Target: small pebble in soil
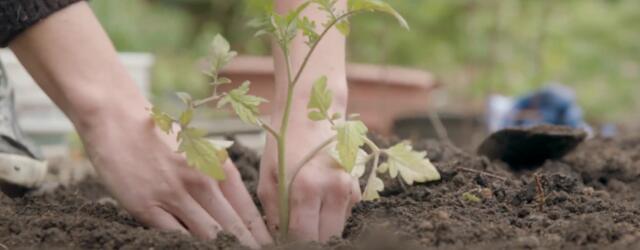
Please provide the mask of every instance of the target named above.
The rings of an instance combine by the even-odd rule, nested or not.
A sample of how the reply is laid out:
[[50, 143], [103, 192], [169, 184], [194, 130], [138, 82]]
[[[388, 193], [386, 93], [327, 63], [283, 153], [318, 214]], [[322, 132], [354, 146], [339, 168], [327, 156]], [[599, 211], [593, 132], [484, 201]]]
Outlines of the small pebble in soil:
[[433, 215], [436, 219], [443, 220], [448, 220], [450, 217], [449, 213], [445, 211], [440, 210], [436, 210]]
[[536, 248], [540, 246], [540, 240], [535, 236], [522, 236], [517, 239], [517, 241], [520, 247], [529, 248]]
[[586, 187], [581, 190], [581, 191], [584, 195], [591, 196], [594, 194], [594, 188], [592, 187]]
[[482, 188], [479, 193], [480, 195], [483, 200], [487, 200], [493, 198], [493, 193], [491, 189], [487, 188]]
[[559, 242], [563, 240], [561, 236], [557, 234], [549, 234], [545, 236], [544, 239], [545, 242]]
[[458, 173], [455, 177], [454, 175], [453, 181], [456, 187], [461, 187], [468, 183], [466, 179], [462, 174]]
[[432, 222], [428, 221], [422, 221], [424, 222], [420, 223], [419, 228], [423, 230], [430, 230], [434, 229], [434, 226]]

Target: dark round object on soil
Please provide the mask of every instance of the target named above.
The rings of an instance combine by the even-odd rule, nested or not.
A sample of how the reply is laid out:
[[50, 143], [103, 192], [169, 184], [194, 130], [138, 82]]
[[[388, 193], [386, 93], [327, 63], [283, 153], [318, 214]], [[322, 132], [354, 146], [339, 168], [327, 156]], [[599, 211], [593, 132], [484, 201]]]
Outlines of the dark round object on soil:
[[538, 167], [548, 160], [561, 158], [576, 148], [586, 137], [586, 133], [582, 130], [561, 126], [542, 125], [530, 128], [507, 128], [494, 133], [484, 140], [478, 149], [478, 154], [486, 156], [492, 160], [500, 160], [517, 169]]

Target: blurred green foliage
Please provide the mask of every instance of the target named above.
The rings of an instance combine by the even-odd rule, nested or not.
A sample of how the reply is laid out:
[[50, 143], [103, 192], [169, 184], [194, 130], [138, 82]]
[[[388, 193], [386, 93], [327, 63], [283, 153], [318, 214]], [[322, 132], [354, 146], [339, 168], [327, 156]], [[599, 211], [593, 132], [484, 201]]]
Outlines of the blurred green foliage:
[[[405, 16], [411, 27], [411, 32], [396, 27], [395, 20], [365, 15], [354, 19], [349, 43], [349, 57], [351, 61], [409, 66], [432, 71], [461, 101], [474, 97], [478, 100], [490, 93], [521, 94], [551, 81], [558, 81], [575, 87], [589, 117], [601, 119], [624, 119], [630, 111], [640, 109], [640, 46], [640, 0], [394, 0], [389, 2]], [[153, 52], [159, 57], [154, 72], [153, 92], [157, 98], [177, 91], [186, 91], [198, 96], [206, 95], [207, 90], [201, 89], [203, 78], [196, 69], [196, 61], [206, 53], [208, 44], [215, 33], [221, 33], [230, 40], [235, 50], [246, 54], [269, 54], [269, 40], [252, 38], [253, 31], [246, 27], [246, 22], [257, 14], [267, 0], [92, 0], [92, 6], [119, 50]]]

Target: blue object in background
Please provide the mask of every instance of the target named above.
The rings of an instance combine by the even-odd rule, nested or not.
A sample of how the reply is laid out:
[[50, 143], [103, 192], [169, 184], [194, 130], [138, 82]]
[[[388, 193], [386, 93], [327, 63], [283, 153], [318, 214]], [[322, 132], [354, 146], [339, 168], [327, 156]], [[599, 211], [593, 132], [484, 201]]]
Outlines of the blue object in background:
[[582, 109], [578, 104], [575, 92], [570, 88], [560, 84], [551, 84], [543, 88], [527, 95], [519, 97], [514, 100], [509, 112], [502, 116], [499, 123], [498, 129], [510, 127], [530, 127], [538, 125], [546, 124], [567, 126], [575, 128], [584, 129], [591, 134], [591, 128], [584, 122]]

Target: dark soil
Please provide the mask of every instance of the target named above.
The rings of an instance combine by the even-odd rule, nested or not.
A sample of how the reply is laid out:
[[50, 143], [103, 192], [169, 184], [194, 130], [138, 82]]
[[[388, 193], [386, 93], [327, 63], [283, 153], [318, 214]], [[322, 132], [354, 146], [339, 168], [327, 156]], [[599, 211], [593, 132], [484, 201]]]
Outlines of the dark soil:
[[[640, 136], [612, 140], [594, 139], [586, 142], [574, 152], [558, 160], [547, 161], [537, 170], [511, 171], [505, 164], [488, 160], [433, 141], [416, 142], [416, 148], [427, 150], [431, 159], [441, 172], [443, 178], [439, 182], [408, 187], [391, 180], [382, 199], [375, 202], [362, 202], [355, 207], [342, 238], [333, 240], [325, 245], [308, 243], [283, 246], [289, 249], [327, 248], [338, 249], [640, 249], [640, 186]], [[11, 199], [0, 195], [0, 249], [116, 249], [239, 249], [239, 244], [231, 237], [222, 235], [215, 241], [200, 241], [180, 234], [146, 229], [110, 201], [102, 188], [94, 181], [89, 180], [75, 186], [58, 190], [52, 194]], [[231, 150], [231, 155], [241, 170], [249, 187], [255, 191], [258, 157], [237, 146]]]

